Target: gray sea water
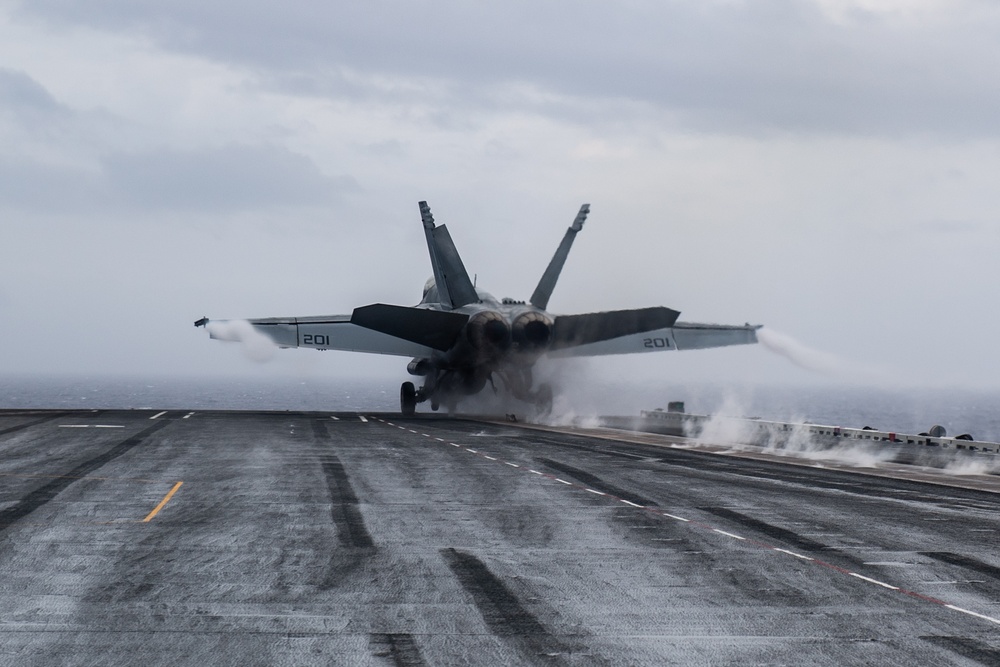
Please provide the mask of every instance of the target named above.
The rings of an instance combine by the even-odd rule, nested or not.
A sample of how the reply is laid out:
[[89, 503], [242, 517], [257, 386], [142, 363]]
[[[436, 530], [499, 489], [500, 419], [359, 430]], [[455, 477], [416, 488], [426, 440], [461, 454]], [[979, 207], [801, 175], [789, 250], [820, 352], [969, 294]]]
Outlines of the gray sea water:
[[[614, 381], [563, 387], [555, 405], [555, 418], [613, 415], [638, 415], [640, 411], [667, 407], [668, 401], [684, 401], [687, 413], [727, 415], [855, 427], [867, 426], [904, 433], [918, 433], [940, 423], [952, 436], [968, 432], [979, 441], [1000, 442], [1000, 391], [949, 389], [882, 389], [846, 386], [771, 386], [662, 383], [652, 387]], [[224, 378], [0, 376], [0, 408], [44, 408], [63, 409], [92, 408], [128, 409], [364, 411], [377, 412], [398, 410], [398, 380], [277, 377]], [[471, 413], [518, 411], [519, 405], [502, 404], [488, 396], [461, 404], [460, 409]]]

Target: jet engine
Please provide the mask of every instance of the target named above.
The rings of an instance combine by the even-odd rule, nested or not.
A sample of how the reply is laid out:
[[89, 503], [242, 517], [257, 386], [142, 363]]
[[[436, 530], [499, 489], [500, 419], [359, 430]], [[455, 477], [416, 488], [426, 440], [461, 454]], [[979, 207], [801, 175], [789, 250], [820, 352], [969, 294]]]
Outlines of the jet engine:
[[511, 344], [511, 331], [505, 319], [498, 311], [480, 311], [471, 317], [466, 326], [466, 335], [470, 343], [478, 350], [494, 350], [500, 352], [505, 351]]
[[514, 320], [511, 327], [512, 340], [516, 349], [520, 352], [542, 352], [547, 348], [552, 337], [553, 321], [549, 316], [542, 312], [536, 311], [529, 311], [518, 315]]

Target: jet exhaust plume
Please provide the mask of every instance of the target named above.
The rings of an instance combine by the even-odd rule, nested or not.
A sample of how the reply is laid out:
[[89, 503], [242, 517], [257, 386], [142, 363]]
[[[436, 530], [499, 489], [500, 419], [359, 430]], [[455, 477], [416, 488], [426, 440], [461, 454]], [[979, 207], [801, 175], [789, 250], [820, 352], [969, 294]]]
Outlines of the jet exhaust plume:
[[277, 347], [270, 338], [255, 330], [247, 320], [228, 320], [230, 321], [208, 322], [206, 327], [212, 337], [220, 340], [240, 343], [243, 354], [249, 359], [261, 363], [271, 360], [276, 352]]

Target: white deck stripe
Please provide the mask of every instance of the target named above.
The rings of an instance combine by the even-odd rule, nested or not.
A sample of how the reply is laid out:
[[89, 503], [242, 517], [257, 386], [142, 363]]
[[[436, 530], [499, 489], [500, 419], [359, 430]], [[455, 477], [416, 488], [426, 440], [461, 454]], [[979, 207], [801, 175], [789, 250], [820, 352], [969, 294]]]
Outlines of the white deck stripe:
[[860, 579], [886, 588], [892, 590], [899, 590], [899, 588], [883, 582], [869, 578], [854, 572], [848, 572], [849, 575]]
[[1000, 625], [1000, 619], [998, 619], [964, 609], [950, 604], [946, 604], [945, 607], [961, 613], [967, 614], [996, 624]]
[[150, 417], [149, 419], [152, 420], [156, 419], [167, 413], [167, 411], [163, 411], [159, 413]]
[[713, 528], [712, 530], [717, 533], [733, 538], [740, 540], [745, 540], [746, 538], [741, 536], [730, 533], [719, 529]]

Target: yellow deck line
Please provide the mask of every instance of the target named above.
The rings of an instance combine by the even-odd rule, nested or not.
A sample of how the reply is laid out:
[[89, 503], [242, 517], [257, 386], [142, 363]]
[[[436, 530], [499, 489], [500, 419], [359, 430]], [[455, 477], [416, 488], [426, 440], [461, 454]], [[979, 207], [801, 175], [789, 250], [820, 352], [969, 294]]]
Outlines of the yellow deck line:
[[148, 522], [154, 518], [167, 503], [177, 491], [183, 483], [182, 481], [178, 481], [155, 508], [143, 519], [143, 522]]

